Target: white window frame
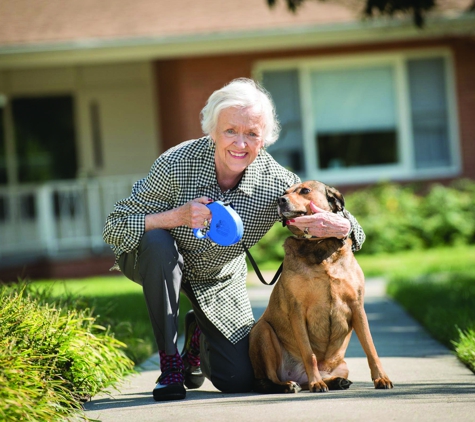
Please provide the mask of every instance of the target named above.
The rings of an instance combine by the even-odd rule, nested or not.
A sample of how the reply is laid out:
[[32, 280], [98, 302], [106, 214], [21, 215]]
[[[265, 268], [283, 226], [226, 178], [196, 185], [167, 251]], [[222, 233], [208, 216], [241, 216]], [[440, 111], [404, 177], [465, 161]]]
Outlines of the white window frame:
[[[461, 165], [457, 110], [453, 57], [450, 50], [445, 48], [404, 50], [391, 53], [376, 53], [317, 58], [307, 57], [260, 61], [256, 63], [253, 69], [253, 77], [262, 82], [263, 71], [297, 70], [299, 74], [303, 144], [305, 170], [300, 176], [305, 179], [317, 179], [327, 183], [346, 184], [368, 183], [389, 180], [416, 180], [420, 179], [453, 177], [461, 174]], [[381, 65], [392, 66], [394, 73], [394, 87], [397, 129], [397, 144], [400, 161], [394, 164], [337, 169], [318, 169], [318, 160], [315, 139], [316, 127], [312, 115], [311, 80], [311, 72], [317, 70], [332, 70], [351, 69]], [[405, 68], [407, 60], [419, 58], [443, 58], [445, 67], [445, 81], [448, 131], [449, 135], [449, 145], [452, 161], [450, 166], [426, 169], [417, 169], [415, 165], [412, 134], [411, 111], [408, 76]]]

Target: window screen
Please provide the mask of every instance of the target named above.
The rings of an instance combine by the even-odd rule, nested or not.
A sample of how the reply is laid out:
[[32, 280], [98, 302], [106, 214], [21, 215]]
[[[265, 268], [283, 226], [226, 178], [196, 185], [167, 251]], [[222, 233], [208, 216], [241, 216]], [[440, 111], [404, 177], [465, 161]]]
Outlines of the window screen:
[[263, 85], [270, 92], [275, 104], [279, 121], [282, 127], [281, 134], [278, 141], [268, 149], [269, 153], [283, 166], [297, 173], [304, 171], [303, 152], [303, 144], [300, 101], [298, 75], [296, 69], [287, 71], [265, 72], [263, 76]]
[[451, 164], [451, 158], [449, 144], [448, 117], [447, 108], [447, 98], [445, 84], [445, 73], [444, 62], [442, 58], [409, 60], [407, 64], [410, 93], [410, 101], [414, 148], [415, 164], [416, 168], [430, 168], [447, 166]]
[[319, 168], [323, 169], [388, 164], [397, 162], [397, 145], [396, 110], [393, 75], [393, 68], [387, 67], [363, 68], [313, 72], [311, 77], [312, 85], [313, 114], [316, 130], [316, 138]]

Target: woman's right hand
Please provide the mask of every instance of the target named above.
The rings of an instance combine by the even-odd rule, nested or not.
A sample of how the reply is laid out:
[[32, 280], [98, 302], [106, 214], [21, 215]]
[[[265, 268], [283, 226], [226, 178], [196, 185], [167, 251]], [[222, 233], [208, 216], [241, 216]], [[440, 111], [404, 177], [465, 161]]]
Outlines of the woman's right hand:
[[156, 229], [172, 229], [184, 225], [193, 229], [197, 228], [202, 229], [211, 221], [211, 213], [209, 209], [206, 205], [214, 201], [207, 197], [200, 197], [188, 202], [181, 206], [161, 213], [151, 214], [145, 216], [145, 231]]
[[211, 220], [211, 213], [209, 209], [206, 205], [214, 201], [206, 197], [201, 197], [193, 200], [187, 203], [180, 207], [180, 210], [182, 214], [183, 224], [190, 228], [194, 229], [197, 228], [201, 229], [207, 226]]

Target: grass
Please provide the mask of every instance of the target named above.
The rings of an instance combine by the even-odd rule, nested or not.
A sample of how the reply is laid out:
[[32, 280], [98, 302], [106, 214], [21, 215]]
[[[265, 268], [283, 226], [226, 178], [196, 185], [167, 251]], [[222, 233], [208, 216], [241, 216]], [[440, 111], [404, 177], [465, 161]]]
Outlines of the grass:
[[401, 304], [412, 316], [422, 324], [433, 337], [455, 351], [460, 360], [475, 372], [475, 269], [468, 272], [435, 273], [418, 276], [411, 275], [392, 277], [388, 286], [388, 294]]
[[[360, 252], [356, 252], [355, 256], [364, 272], [366, 277], [381, 276], [390, 277], [409, 273], [418, 274], [469, 270], [475, 261], [475, 244], [466, 246], [448, 247], [420, 250], [414, 250], [391, 253], [383, 253], [371, 255]], [[258, 265], [261, 270], [265, 270], [276, 271], [282, 261], [270, 261], [270, 260]], [[248, 268], [253, 270], [249, 263]]]
[[405, 251], [396, 253], [388, 253], [372, 255], [361, 254], [357, 252], [355, 255], [366, 277], [377, 276], [395, 277], [405, 275], [429, 274], [442, 272], [465, 271], [471, 270], [475, 261], [475, 245], [468, 245], [464, 246], [449, 247], [420, 250]]

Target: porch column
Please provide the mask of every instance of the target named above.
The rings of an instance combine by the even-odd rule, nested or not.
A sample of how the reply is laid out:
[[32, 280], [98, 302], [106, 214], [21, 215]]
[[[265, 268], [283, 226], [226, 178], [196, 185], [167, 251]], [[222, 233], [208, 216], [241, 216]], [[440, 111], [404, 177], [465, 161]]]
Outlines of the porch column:
[[103, 198], [101, 198], [100, 185], [96, 179], [89, 179], [86, 184], [87, 203], [88, 211], [88, 216], [90, 235], [90, 244], [92, 249], [95, 253], [99, 253], [103, 251], [105, 244], [102, 237], [102, 230], [104, 223], [102, 210]]
[[39, 187], [36, 193], [36, 199], [38, 216], [39, 232], [40, 238], [49, 256], [55, 256], [58, 252], [58, 243], [56, 225], [56, 221], [53, 203], [53, 195], [54, 191], [51, 185], [46, 184]]

